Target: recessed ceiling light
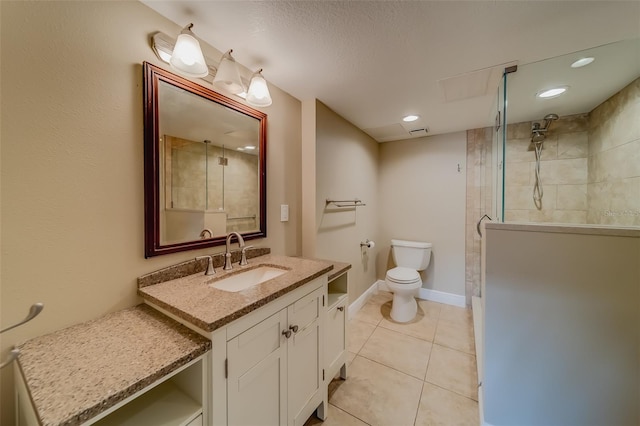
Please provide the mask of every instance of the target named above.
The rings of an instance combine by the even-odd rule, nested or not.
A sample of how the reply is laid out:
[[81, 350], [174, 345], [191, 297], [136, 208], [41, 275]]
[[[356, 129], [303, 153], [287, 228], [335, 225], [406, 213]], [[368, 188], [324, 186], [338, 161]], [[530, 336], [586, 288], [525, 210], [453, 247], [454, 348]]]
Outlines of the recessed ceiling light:
[[536, 96], [540, 98], [546, 99], [553, 98], [559, 96], [565, 92], [568, 88], [568, 86], [562, 86], [558, 87], [544, 90], [537, 93]]
[[253, 150], [257, 147], [250, 145], [246, 146], [245, 145], [244, 149], [249, 150]]
[[596, 58], [590, 57], [586, 57], [577, 60], [571, 64], [572, 69], [573, 68], [578, 68], [583, 67], [592, 63], [595, 59]]
[[417, 115], [408, 115], [404, 117], [403, 116], [403, 121], [406, 122], [412, 122], [418, 120], [419, 116]]

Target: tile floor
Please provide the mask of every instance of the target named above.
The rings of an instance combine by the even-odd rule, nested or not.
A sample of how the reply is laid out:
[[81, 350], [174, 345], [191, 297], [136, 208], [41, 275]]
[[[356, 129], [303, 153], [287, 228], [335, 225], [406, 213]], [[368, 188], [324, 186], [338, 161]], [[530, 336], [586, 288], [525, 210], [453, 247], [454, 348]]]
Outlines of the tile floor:
[[387, 426], [424, 425], [479, 425], [479, 418], [477, 398], [477, 375], [472, 315], [471, 310], [432, 302], [419, 300], [418, 316], [412, 321], [404, 324], [395, 323], [389, 316], [392, 296], [389, 292], [380, 292], [371, 298], [349, 323], [349, 342], [348, 377], [346, 381], [335, 379], [329, 386], [329, 407], [327, 420], [323, 423], [313, 417], [304, 425], [344, 426], [357, 425]]

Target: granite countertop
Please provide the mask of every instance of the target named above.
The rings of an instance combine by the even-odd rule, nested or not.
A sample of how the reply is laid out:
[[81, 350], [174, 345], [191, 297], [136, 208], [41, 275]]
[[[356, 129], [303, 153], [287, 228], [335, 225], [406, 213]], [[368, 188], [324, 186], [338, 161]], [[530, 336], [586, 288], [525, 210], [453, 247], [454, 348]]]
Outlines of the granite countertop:
[[210, 350], [211, 342], [201, 336], [146, 305], [138, 306], [109, 314], [101, 318], [32, 339], [19, 346], [18, 366], [27, 384], [37, 414], [42, 425], [78, 425], [94, 417]]
[[[209, 276], [199, 273], [139, 288], [138, 293], [143, 299], [171, 313], [206, 332], [211, 332], [249, 313], [258, 308], [332, 270], [333, 266], [332, 262], [274, 255], [269, 254], [251, 259], [249, 265], [241, 267], [234, 263], [232, 271], [216, 270], [216, 275]], [[210, 287], [209, 283], [258, 266], [270, 266], [288, 270], [284, 274], [258, 285], [239, 292], [229, 292]]]
[[344, 273], [350, 269], [351, 269], [352, 265], [348, 263], [338, 262], [329, 260], [319, 259], [318, 260], [331, 263], [333, 267], [329, 274], [328, 279], [330, 281], [336, 278]]

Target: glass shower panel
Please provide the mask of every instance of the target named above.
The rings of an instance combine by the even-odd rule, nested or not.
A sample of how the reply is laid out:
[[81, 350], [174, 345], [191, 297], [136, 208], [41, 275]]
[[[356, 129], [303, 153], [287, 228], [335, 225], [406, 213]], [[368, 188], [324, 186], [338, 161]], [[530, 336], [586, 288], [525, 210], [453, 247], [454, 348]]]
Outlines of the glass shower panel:
[[[507, 74], [504, 80], [502, 100], [508, 99], [508, 110], [504, 121], [509, 132], [503, 133], [502, 150], [503, 170], [498, 169], [498, 198], [502, 198], [500, 220], [524, 223], [587, 224], [640, 227], [640, 146], [640, 124], [637, 100], [640, 96], [640, 38], [633, 38], [517, 66], [517, 72]], [[568, 87], [566, 92], [554, 97], [544, 98], [537, 95], [547, 88]], [[582, 58], [595, 58], [590, 65], [579, 67]]]

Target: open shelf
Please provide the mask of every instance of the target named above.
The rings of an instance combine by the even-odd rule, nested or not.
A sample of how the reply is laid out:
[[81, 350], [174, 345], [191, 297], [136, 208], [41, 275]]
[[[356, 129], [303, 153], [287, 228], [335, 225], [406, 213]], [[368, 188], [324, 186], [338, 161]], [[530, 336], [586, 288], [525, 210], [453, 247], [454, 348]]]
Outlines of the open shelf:
[[347, 293], [328, 293], [328, 305], [327, 309], [329, 310], [331, 309], [342, 300], [342, 299], [347, 297]]
[[171, 380], [167, 380], [94, 424], [100, 426], [138, 426], [143, 425], [166, 426], [182, 426], [188, 424], [202, 413], [202, 404], [195, 401], [185, 393]]

